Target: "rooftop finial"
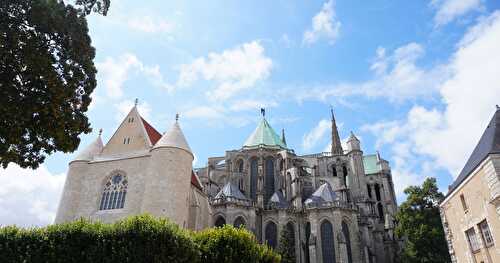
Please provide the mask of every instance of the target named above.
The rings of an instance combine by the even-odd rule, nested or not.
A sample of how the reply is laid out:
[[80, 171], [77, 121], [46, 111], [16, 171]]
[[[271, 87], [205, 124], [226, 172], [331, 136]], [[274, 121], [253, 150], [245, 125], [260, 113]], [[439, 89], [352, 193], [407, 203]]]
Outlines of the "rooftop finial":
[[500, 107], [497, 103], [496, 105], [496, 108], [497, 110], [500, 109]]
[[99, 131], [99, 136], [101, 136], [103, 131], [102, 127]]
[[178, 122], [179, 118], [179, 113], [176, 113], [176, 122]]
[[331, 119], [334, 120], [333, 106], [331, 105], [330, 104], [331, 115]]
[[265, 109], [263, 108], [261, 108], [261, 114], [264, 118], [265, 116]]
[[134, 103], [136, 107], [138, 105], [138, 101], [139, 101], [137, 97], [135, 100], [135, 103]]

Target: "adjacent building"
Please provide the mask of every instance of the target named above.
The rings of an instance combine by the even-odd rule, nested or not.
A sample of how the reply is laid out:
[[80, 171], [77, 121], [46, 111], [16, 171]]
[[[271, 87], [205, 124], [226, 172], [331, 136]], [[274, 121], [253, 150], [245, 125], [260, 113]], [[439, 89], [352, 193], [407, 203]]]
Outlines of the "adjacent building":
[[254, 233], [261, 242], [266, 243], [275, 248], [279, 246], [281, 233], [286, 230], [291, 232], [295, 249], [296, 262], [319, 263], [343, 262], [348, 263], [358, 262], [375, 263], [397, 262], [398, 242], [394, 235], [394, 216], [397, 210], [396, 200], [389, 163], [378, 154], [364, 154], [357, 136], [351, 133], [347, 141], [346, 150], [342, 147], [333, 112], [331, 118], [331, 136], [332, 144], [330, 152], [300, 155], [287, 146], [284, 129], [279, 136], [266, 120], [264, 109], [257, 127], [239, 149], [226, 151], [224, 156], [208, 158], [207, 166], [196, 170], [211, 204], [212, 214], [211, 223], [215, 226], [230, 224], [238, 227], [243, 226]]
[[450, 253], [453, 262], [495, 263], [500, 261], [500, 220], [500, 111], [499, 106], [467, 162], [455, 181], [450, 187], [445, 199], [440, 205], [442, 219]]

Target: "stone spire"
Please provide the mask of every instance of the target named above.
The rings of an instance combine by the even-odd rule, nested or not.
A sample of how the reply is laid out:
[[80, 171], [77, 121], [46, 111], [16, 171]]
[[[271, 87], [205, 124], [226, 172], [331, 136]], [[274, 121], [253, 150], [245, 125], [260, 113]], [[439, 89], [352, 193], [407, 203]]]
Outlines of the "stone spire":
[[331, 150], [332, 154], [343, 154], [343, 151], [336, 123], [333, 111], [333, 108], [331, 108], [331, 120], [332, 124], [331, 133], [332, 131], [331, 138], [332, 143], [331, 147]]
[[281, 135], [281, 139], [284, 145], [286, 146], [287, 145], [286, 142], [285, 131], [283, 127]]
[[93, 160], [94, 156], [95, 156], [101, 153], [103, 149], [103, 143], [101, 138], [102, 130], [103, 129], [100, 129], [98, 137], [89, 145], [77, 155], [77, 157], [73, 160], [71, 161], [89, 161]]

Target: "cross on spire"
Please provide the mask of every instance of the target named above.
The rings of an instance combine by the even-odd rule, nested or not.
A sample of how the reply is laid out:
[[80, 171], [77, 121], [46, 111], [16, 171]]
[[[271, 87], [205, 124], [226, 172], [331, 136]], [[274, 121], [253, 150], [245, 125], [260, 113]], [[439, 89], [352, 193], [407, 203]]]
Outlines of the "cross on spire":
[[136, 98], [135, 101], [134, 105], [137, 106], [138, 104], [138, 98]]
[[99, 131], [99, 136], [101, 136], [103, 131], [103, 129], [101, 127]]
[[261, 114], [264, 118], [265, 116], [265, 108], [261, 108]]
[[179, 118], [179, 113], [176, 113], [176, 118], [175, 116], [176, 122], [178, 122]]

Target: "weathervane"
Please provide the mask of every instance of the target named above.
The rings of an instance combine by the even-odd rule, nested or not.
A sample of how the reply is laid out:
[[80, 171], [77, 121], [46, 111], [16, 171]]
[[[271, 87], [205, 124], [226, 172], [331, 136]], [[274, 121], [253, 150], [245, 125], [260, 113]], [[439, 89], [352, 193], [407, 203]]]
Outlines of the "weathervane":
[[176, 122], [178, 122], [179, 118], [179, 113], [176, 113]]
[[138, 104], [138, 98], [136, 98], [135, 101], [135, 106], [139, 105]]
[[265, 116], [265, 109], [263, 108], [261, 108], [261, 114], [264, 118]]
[[103, 129], [101, 127], [99, 131], [99, 136], [101, 136], [103, 131]]

